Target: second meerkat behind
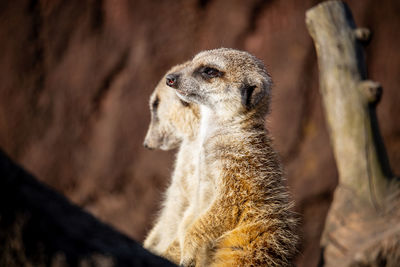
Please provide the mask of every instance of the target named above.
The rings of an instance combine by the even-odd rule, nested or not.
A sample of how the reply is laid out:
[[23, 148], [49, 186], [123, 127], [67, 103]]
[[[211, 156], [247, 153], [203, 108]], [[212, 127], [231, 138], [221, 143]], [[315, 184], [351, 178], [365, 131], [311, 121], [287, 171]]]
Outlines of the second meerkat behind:
[[[170, 150], [179, 147], [175, 162], [175, 167], [172, 175], [170, 184], [165, 194], [161, 209], [156, 219], [155, 224], [147, 236], [144, 242], [144, 247], [159, 255], [166, 257], [176, 263], [179, 263], [179, 244], [176, 244], [174, 249], [165, 254], [166, 250], [177, 237], [178, 226], [181, 222], [184, 213], [191, 203], [197, 187], [198, 182], [194, 174], [195, 163], [192, 159], [195, 152], [193, 150], [199, 126], [199, 109], [197, 105], [185, 102], [178, 98], [173, 90], [165, 85], [165, 76], [156, 87], [150, 98], [151, 122], [144, 142], [144, 146], [151, 149], [155, 149]], [[178, 70], [184, 67], [186, 63], [173, 67], [169, 72]]]
[[222, 48], [203, 52], [195, 56], [192, 62], [179, 71], [167, 75], [166, 80], [167, 84], [175, 89], [179, 97], [185, 101], [200, 104], [201, 119], [199, 136], [198, 175], [203, 179], [213, 184], [215, 189], [211, 203], [208, 208], [182, 229], [180, 234], [181, 256], [181, 266], [291, 266], [295, 255], [298, 238], [296, 231], [297, 216], [291, 210], [291, 202], [284, 181], [282, 167], [264, 126], [269, 104], [271, 81], [262, 62], [247, 52]]

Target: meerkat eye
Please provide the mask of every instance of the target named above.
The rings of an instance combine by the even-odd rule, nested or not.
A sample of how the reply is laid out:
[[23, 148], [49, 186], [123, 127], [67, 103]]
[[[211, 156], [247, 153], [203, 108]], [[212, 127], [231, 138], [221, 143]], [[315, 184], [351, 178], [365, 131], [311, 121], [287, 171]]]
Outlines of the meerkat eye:
[[156, 97], [152, 103], [152, 108], [154, 112], [158, 107], [159, 103], [159, 98], [157, 95]]
[[213, 78], [221, 76], [221, 72], [218, 70], [214, 68], [210, 67], [205, 67], [202, 72], [203, 76], [206, 78]]

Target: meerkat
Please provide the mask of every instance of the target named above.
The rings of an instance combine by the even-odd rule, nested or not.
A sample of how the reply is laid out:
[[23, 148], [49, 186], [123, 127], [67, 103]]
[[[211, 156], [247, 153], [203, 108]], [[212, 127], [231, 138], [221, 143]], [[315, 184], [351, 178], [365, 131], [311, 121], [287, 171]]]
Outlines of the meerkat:
[[[180, 251], [179, 244], [175, 244], [176, 248], [171, 250], [167, 253], [165, 251], [177, 237], [177, 229], [196, 189], [198, 182], [194, 176], [195, 168], [195, 163], [192, 159], [194, 154], [193, 150], [199, 126], [199, 107], [195, 104], [188, 103], [178, 98], [173, 89], [169, 88], [165, 83], [165, 75], [155, 89], [150, 98], [151, 122], [144, 142], [144, 146], [150, 149], [157, 149], [168, 150], [180, 147], [175, 160], [175, 165], [170, 184], [166, 192], [160, 213], [144, 242], [144, 247], [157, 254], [179, 263], [180, 255]], [[187, 65], [186, 63], [174, 67], [168, 72], [177, 71]]]
[[273, 148], [271, 139], [265, 127], [265, 117], [268, 112], [271, 86], [271, 79], [261, 61], [247, 52], [223, 48], [200, 52], [184, 68], [166, 75], [166, 84], [175, 89], [178, 96], [184, 101], [200, 105], [201, 122], [198, 137], [199, 143], [197, 165], [199, 178], [211, 184], [214, 189], [209, 206], [186, 225], [180, 228], [181, 258], [179, 263], [183, 266], [292, 266], [298, 240], [297, 229], [297, 216], [292, 210], [292, 203], [284, 179], [282, 167], [277, 154]]

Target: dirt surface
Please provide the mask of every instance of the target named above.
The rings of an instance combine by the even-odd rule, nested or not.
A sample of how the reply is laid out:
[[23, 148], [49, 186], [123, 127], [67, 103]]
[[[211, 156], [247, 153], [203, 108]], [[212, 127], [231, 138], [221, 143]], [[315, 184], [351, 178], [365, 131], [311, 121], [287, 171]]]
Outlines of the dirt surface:
[[[239, 0], [159, 1], [98, 1], [58, 0], [26, 1], [0, 1], [0, 147], [41, 180], [96, 216], [140, 242], [151, 224], [173, 167], [174, 152], [146, 151], [142, 145], [149, 121], [148, 97], [163, 74], [173, 65], [183, 62], [202, 50], [219, 47], [229, 47], [247, 50], [263, 60], [274, 80], [272, 106], [267, 125], [284, 162], [289, 185], [296, 201], [297, 209], [303, 216], [303, 246], [299, 266], [316, 266], [319, 255], [319, 239], [332, 192], [337, 182], [337, 174], [326, 128], [318, 88], [317, 63], [313, 45], [304, 25], [305, 11], [320, 1], [243, 1]], [[400, 97], [399, 84], [400, 54], [398, 50], [400, 39], [400, 1], [356, 1], [348, 1], [357, 25], [369, 27], [373, 32], [373, 39], [366, 52], [370, 78], [380, 82], [385, 90], [377, 111], [383, 137], [386, 143], [391, 164], [396, 174], [400, 174]]]

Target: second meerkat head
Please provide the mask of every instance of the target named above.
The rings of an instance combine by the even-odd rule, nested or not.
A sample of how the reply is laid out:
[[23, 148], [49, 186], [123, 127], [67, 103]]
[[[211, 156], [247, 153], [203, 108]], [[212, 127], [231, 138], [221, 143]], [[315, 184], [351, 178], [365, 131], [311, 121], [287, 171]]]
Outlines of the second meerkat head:
[[219, 49], [204, 51], [196, 55], [190, 63], [178, 71], [170, 73], [166, 76], [166, 81], [167, 85], [175, 89], [178, 96], [185, 101], [204, 105], [215, 111], [229, 115], [242, 114], [254, 110], [259, 114], [264, 115], [268, 110], [269, 99], [272, 82], [262, 62], [254, 56], [245, 51], [223, 48]]
[[[156, 87], [150, 98], [149, 106], [151, 113], [151, 121], [143, 145], [150, 149], [156, 149], [169, 150], [177, 148], [184, 139], [188, 140], [193, 138], [196, 136], [199, 126], [200, 115], [198, 105], [189, 103], [182, 100], [177, 96], [174, 90], [165, 84], [165, 74]], [[188, 63], [187, 62], [183, 64], [175, 66], [166, 73], [175, 72], [185, 67]]]

